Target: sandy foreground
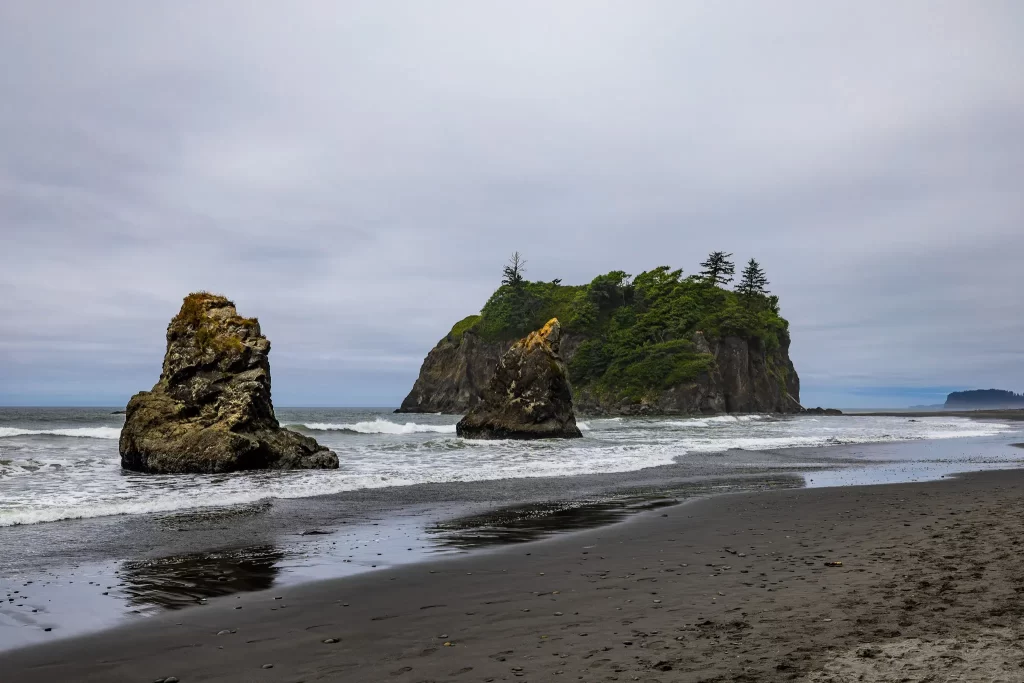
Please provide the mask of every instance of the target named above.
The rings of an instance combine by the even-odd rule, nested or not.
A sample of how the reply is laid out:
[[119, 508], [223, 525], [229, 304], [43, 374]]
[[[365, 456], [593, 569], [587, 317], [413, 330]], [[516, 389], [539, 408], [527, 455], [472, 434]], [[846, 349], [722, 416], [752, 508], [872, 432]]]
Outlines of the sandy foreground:
[[174, 677], [182, 683], [205, 681], [285, 682], [314, 681], [751, 681], [1024, 681], [1024, 470], [972, 474], [941, 482], [724, 495], [639, 515], [623, 523], [490, 552], [290, 588], [230, 597], [93, 635], [0, 654], [0, 679], [6, 683], [66, 681], [145, 682]]

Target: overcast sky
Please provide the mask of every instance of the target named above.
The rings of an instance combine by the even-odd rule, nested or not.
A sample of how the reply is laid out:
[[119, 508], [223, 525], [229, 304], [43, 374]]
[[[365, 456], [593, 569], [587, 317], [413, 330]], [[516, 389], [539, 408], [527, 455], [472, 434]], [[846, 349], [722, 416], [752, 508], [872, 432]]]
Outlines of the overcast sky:
[[1024, 2], [972, 1], [573, 2], [349, 2], [33, 0], [0, 3], [0, 404], [120, 404], [158, 379], [167, 322], [190, 290], [209, 289], [235, 298], [241, 314], [258, 316], [273, 345], [274, 398], [277, 405], [397, 405], [411, 386], [425, 353], [463, 316], [480, 310], [512, 250], [525, 252], [530, 278], [578, 283], [615, 268], [634, 273], [665, 263], [692, 273], [711, 249], [760, 259], [790, 321], [804, 405], [889, 406], [941, 402], [952, 388], [1024, 388]]

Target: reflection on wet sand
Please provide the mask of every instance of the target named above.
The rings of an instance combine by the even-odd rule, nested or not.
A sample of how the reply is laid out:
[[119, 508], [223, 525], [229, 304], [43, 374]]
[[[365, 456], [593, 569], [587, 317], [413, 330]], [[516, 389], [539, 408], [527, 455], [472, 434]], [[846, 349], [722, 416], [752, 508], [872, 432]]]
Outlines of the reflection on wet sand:
[[804, 485], [802, 477], [782, 475], [752, 480], [748, 478], [726, 479], [718, 478], [704, 482], [689, 483], [659, 490], [650, 490], [621, 494], [602, 499], [545, 502], [500, 508], [482, 514], [461, 517], [436, 524], [426, 529], [431, 541], [441, 549], [469, 550], [489, 546], [528, 542], [557, 533], [594, 528], [616, 522], [631, 514], [677, 504], [685, 500], [728, 491], [754, 491], [784, 488], [797, 488]]
[[[279, 584], [338, 577], [424, 558], [433, 553], [455, 553], [499, 545], [521, 543], [558, 533], [609, 525], [631, 514], [717, 493], [803, 486], [803, 476], [753, 473], [745, 477], [709, 478], [694, 482], [673, 481], [611, 493], [523, 504], [431, 522], [425, 517], [370, 519], [322, 533], [301, 533], [279, 537], [281, 542], [208, 552], [177, 554], [158, 558], [109, 564], [86, 564], [43, 575], [21, 575], [15, 580], [0, 578], [0, 595], [7, 599], [0, 606], [0, 650], [117, 625], [130, 614], [148, 614], [203, 604], [209, 599], [244, 592], [265, 590]], [[232, 512], [216, 510], [207, 518], [202, 513], [161, 516], [160, 524], [197, 533], [216, 530]], [[261, 512], [250, 507], [234, 514], [248, 515]]]
[[258, 546], [235, 551], [197, 554], [123, 563], [116, 575], [124, 583], [123, 591], [130, 605], [140, 607], [160, 607], [170, 609], [178, 609], [195, 604], [209, 598], [240, 592], [256, 591], [270, 588], [279, 572], [279, 565], [285, 556], [284, 552], [272, 546]]

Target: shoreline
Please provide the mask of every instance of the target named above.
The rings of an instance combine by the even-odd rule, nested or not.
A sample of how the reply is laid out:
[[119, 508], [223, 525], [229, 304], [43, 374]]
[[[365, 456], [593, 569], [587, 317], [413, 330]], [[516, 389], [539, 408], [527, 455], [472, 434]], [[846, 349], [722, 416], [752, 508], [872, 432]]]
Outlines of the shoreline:
[[[853, 667], [960, 666], [947, 651], [954, 639], [960, 661], [987, 667], [977, 680], [997, 679], [1024, 663], [1020, 644], [1024, 575], [1010, 549], [1024, 542], [1024, 470], [972, 473], [937, 482], [727, 494], [636, 515], [620, 523], [484, 553], [425, 562], [377, 572], [212, 600], [208, 606], [157, 616], [97, 634], [0, 653], [0, 666], [14, 683], [57, 680], [128, 682], [174, 676], [183, 681], [293, 681], [356, 675], [362, 680], [558, 680], [597, 680], [616, 675], [648, 681], [686, 680], [773, 681]], [[982, 659], [971, 659], [969, 637], [988, 648]], [[895, 657], [856, 657], [865, 646]], [[843, 561], [842, 568], [824, 567], [825, 561]]]
[[[369, 572], [387, 571], [450, 554], [484, 554], [513, 545], [615, 524], [647, 509], [735, 491], [830, 487], [940, 479], [954, 473], [1022, 464], [1017, 452], [1000, 436], [783, 449], [771, 452], [775, 467], [758, 466], [758, 451], [737, 451], [715, 455], [715, 469], [690, 461], [623, 473], [434, 484], [354, 491], [302, 499], [277, 499], [239, 507], [189, 510], [176, 513], [93, 518], [2, 528], [0, 533], [8, 547], [34, 550], [0, 559], [0, 625], [0, 652], [139, 622], [167, 609], [205, 609], [206, 600], [271, 588], [282, 589]], [[734, 462], [738, 469], [725, 473], [722, 462]], [[779, 457], [790, 465], [778, 468]]]

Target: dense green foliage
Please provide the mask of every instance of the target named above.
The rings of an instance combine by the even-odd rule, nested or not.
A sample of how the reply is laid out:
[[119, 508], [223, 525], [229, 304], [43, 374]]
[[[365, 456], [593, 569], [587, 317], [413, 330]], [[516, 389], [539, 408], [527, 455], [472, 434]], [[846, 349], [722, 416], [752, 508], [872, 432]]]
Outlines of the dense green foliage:
[[472, 328], [481, 318], [480, 314], [475, 314], [466, 317], [454, 325], [448, 336], [450, 340], [455, 341], [460, 340], [466, 331]]
[[767, 349], [777, 348], [789, 325], [779, 314], [777, 297], [754, 294], [743, 295], [721, 288], [704, 277], [682, 277], [682, 271], [663, 266], [633, 277], [619, 270], [595, 277], [588, 285], [571, 286], [553, 282], [523, 281], [516, 285], [503, 284], [486, 303], [479, 316], [471, 316], [457, 324], [450, 335], [458, 339], [469, 329], [486, 340], [507, 340], [521, 337], [553, 317], [559, 318], [565, 332], [585, 337], [570, 363], [571, 378], [577, 389], [586, 388], [600, 395], [636, 399], [696, 378], [714, 364], [712, 355], [698, 351], [694, 343], [694, 333], [701, 330], [708, 339], [730, 336], [761, 340]]

